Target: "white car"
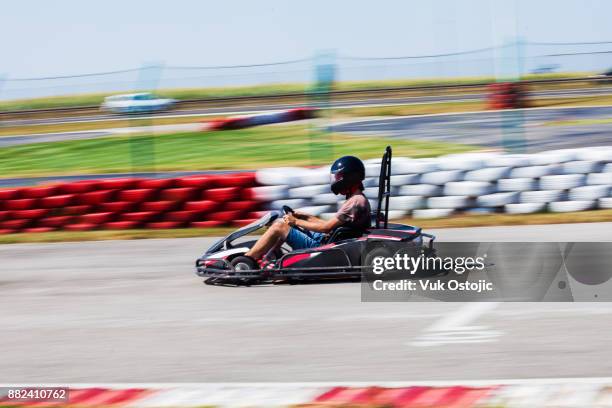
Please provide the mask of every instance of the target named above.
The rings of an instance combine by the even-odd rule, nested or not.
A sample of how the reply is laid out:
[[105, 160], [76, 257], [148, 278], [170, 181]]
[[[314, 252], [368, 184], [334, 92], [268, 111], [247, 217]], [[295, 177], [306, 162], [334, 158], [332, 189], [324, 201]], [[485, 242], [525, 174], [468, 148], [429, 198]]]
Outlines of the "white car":
[[131, 94], [115, 95], [106, 97], [100, 108], [106, 111], [117, 113], [147, 113], [161, 111], [170, 109], [177, 101], [173, 99], [165, 98], [160, 98], [151, 93], [135, 93]]

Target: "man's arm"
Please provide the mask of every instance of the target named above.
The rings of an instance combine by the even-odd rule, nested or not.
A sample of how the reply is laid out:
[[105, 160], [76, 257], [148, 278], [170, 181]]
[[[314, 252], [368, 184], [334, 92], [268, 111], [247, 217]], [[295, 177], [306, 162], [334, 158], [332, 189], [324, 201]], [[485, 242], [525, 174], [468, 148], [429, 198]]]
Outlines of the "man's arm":
[[289, 225], [294, 225], [310, 231], [317, 232], [327, 233], [331, 231], [335, 228], [343, 224], [343, 222], [335, 216], [327, 221], [311, 215], [300, 213], [294, 215], [288, 213], [284, 218]]

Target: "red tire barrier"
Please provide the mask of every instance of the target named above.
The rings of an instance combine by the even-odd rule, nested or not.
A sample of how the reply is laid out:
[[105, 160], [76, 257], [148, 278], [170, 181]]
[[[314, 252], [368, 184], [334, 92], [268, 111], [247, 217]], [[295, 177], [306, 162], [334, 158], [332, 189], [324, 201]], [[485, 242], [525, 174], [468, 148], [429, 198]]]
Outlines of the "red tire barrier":
[[65, 195], [61, 195], [41, 198], [40, 205], [45, 208], [63, 208], [68, 206], [73, 203], [75, 195], [73, 194], [67, 194]]
[[187, 187], [181, 188], [175, 188], [163, 190], [161, 192], [160, 197], [162, 201], [187, 201], [194, 197], [197, 191], [197, 188]]
[[52, 217], [43, 218], [36, 223], [41, 227], [61, 228], [65, 226], [71, 222], [74, 218], [74, 216], [56, 216]]
[[216, 188], [212, 189], [204, 190], [201, 195], [202, 199], [215, 201], [218, 202], [226, 202], [238, 198], [240, 189], [236, 187], [227, 187], [223, 188]]
[[10, 219], [12, 220], [8, 220], [0, 222], [0, 229], [20, 230], [21, 229], [25, 228], [30, 225], [32, 221], [28, 219]]
[[164, 214], [164, 221], [190, 222], [199, 220], [201, 217], [202, 211], [175, 211]]
[[115, 189], [124, 190], [132, 188], [136, 186], [141, 180], [136, 178], [119, 178], [115, 179], [108, 179], [99, 181], [101, 189], [105, 189], [110, 190]]
[[75, 182], [67, 183], [63, 183], [56, 186], [59, 193], [66, 194], [73, 194], [86, 193], [94, 190], [98, 188], [100, 182], [93, 180], [83, 180]]
[[115, 202], [105, 203], [100, 204], [99, 209], [103, 212], [125, 213], [132, 211], [136, 207], [137, 203], [132, 202], [120, 201]]
[[146, 202], [142, 203], [139, 207], [141, 211], [149, 211], [164, 212], [172, 210], [177, 207], [177, 203], [174, 201], [155, 201], [153, 202]]
[[163, 221], [159, 222], [147, 223], [145, 227], [147, 228], [156, 229], [170, 229], [179, 228], [185, 225], [186, 224], [182, 222], [172, 221]]
[[217, 187], [251, 187], [256, 185], [255, 173], [236, 173], [238, 174], [223, 175], [217, 176], [214, 181], [214, 185]]
[[10, 218], [12, 212], [6, 211], [0, 211], [0, 221], [2, 221], [6, 219]]
[[105, 229], [118, 230], [133, 229], [137, 227], [138, 226], [138, 222], [132, 221], [117, 221], [115, 222], [110, 222], [103, 225], [104, 230]]
[[262, 217], [268, 213], [268, 211], [251, 211], [253, 212], [249, 212], [246, 216], [247, 218], [258, 219]]
[[66, 215], [81, 215], [86, 213], [90, 211], [94, 207], [90, 205], [77, 205], [75, 206], [69, 206], [64, 208], [62, 212]]
[[231, 225], [235, 227], [242, 227], [252, 223], [253, 222], [257, 220], [258, 219], [239, 219], [231, 222]]
[[100, 213], [96, 213], [84, 214], [80, 216], [80, 221], [83, 223], [97, 225], [103, 224], [109, 222], [113, 218], [115, 214], [110, 212], [104, 212]]
[[11, 229], [0, 229], [0, 235], [3, 234], [8, 234], [15, 233], [18, 231]]
[[42, 198], [46, 197], [51, 196], [58, 190], [56, 186], [40, 186], [42, 187], [37, 187], [23, 188], [19, 191], [22, 198]]
[[87, 193], [80, 194], [77, 196], [77, 200], [80, 204], [87, 205], [98, 205], [104, 202], [111, 201], [117, 190], [102, 190], [100, 191], [95, 191]]
[[119, 192], [118, 197], [119, 201], [136, 202], [142, 202], [150, 200], [153, 196], [156, 190], [150, 189], [135, 189], [133, 190], [124, 190]]
[[158, 190], [171, 188], [176, 185], [176, 180], [172, 178], [163, 178], [161, 179], [144, 179], [139, 181], [137, 185], [139, 189], [153, 189]]
[[18, 198], [19, 189], [0, 189], [0, 200], [10, 200]]
[[86, 223], [76, 223], [78, 224], [73, 224], [67, 225], [63, 228], [70, 231], [87, 231], [95, 229], [97, 225]]
[[56, 229], [57, 228], [47, 227], [33, 227], [22, 230], [22, 232], [29, 233], [38, 233], [55, 231]]
[[215, 176], [203, 175], [196, 175], [194, 176], [189, 176], [181, 178], [177, 180], [177, 185], [180, 187], [194, 187], [202, 189], [206, 188], [211, 187], [215, 184]]
[[150, 221], [160, 213], [151, 211], [146, 212], [142, 211], [143, 212], [136, 212], [120, 214], [120, 221], [131, 221], [139, 223], [144, 223]]
[[232, 201], [234, 202], [229, 202], [224, 205], [224, 210], [231, 211], [252, 211], [256, 210], [259, 204], [258, 202], [254, 201]]
[[42, 218], [47, 214], [48, 214], [50, 210], [46, 209], [32, 209], [30, 210], [20, 210], [12, 212], [11, 217], [17, 219], [37, 219]]
[[241, 211], [220, 211], [222, 212], [217, 212], [206, 214], [206, 220], [213, 220], [220, 221], [226, 223], [227, 223], [240, 218], [240, 217], [243, 212]]
[[225, 223], [221, 221], [211, 220], [207, 220], [209, 221], [201, 221], [191, 222], [189, 225], [194, 228], [209, 228], [222, 227]]
[[189, 211], [195, 211], [208, 212], [212, 211], [218, 207], [219, 203], [209, 200], [202, 200], [200, 201], [190, 201], [185, 203], [183, 209]]
[[36, 207], [37, 199], [29, 198], [31, 199], [22, 199], [8, 200], [4, 202], [4, 209], [9, 210], [25, 210], [32, 209]]

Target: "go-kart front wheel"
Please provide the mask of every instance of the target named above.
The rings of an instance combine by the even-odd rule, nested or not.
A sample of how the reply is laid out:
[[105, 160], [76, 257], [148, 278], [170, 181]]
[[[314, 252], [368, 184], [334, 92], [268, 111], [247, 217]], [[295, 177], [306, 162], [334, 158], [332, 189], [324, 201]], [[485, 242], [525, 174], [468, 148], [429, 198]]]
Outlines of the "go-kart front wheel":
[[238, 256], [231, 261], [231, 265], [233, 266], [236, 271], [241, 271], [254, 270], [259, 269], [257, 262], [253, 258], [246, 256]]

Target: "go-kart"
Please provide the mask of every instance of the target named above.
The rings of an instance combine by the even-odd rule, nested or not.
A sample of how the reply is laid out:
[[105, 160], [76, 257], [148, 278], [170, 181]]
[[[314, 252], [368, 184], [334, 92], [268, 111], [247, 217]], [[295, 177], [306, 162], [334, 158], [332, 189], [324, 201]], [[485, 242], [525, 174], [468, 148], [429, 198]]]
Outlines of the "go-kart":
[[382, 256], [391, 256], [398, 251], [408, 252], [413, 256], [432, 256], [435, 252], [433, 245], [436, 236], [425, 233], [418, 227], [388, 222], [388, 210], [391, 187], [390, 183], [392, 150], [388, 146], [382, 159], [379, 181], [377, 208], [372, 218], [374, 226], [365, 230], [341, 226], [332, 231], [320, 247], [297, 250], [291, 250], [284, 246], [277, 249], [268, 263], [262, 267], [244, 255], [254, 244], [257, 240], [236, 241], [269, 225], [286, 214], [294, 211], [285, 205], [281, 211], [277, 210], [271, 211], [258, 220], [231, 233], [213, 244], [196, 262], [196, 275], [207, 278], [204, 283], [214, 285], [248, 285], [275, 282], [283, 282], [296, 283], [309, 280], [344, 279], [360, 278], [367, 269], [372, 267], [373, 259]]

